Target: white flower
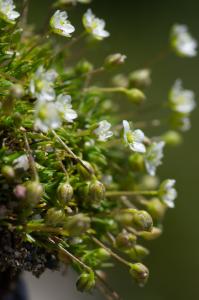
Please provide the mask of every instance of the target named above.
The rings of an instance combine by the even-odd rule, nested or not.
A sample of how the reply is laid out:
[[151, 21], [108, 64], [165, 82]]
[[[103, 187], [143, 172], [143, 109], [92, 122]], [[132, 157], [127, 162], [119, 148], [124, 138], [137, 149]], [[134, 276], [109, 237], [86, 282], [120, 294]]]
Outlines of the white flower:
[[66, 12], [64, 11], [57, 10], [51, 18], [50, 21], [50, 25], [53, 31], [53, 32], [66, 37], [70, 37], [71, 35], [75, 30], [74, 26], [67, 20], [68, 16]]
[[139, 129], [133, 130], [135, 131], [131, 130], [131, 129], [128, 121], [124, 120], [123, 119], [124, 135], [124, 140], [125, 142], [130, 148], [132, 150], [135, 152], [145, 153], [146, 151], [146, 150], [145, 146], [143, 142], [145, 137], [143, 132]]
[[35, 97], [40, 101], [51, 101], [55, 99], [55, 92], [53, 86], [55, 80], [58, 75], [56, 71], [52, 69], [46, 71], [43, 66], [40, 66], [32, 77], [31, 81], [30, 82], [30, 90], [31, 94]]
[[183, 89], [182, 85], [182, 81], [178, 79], [179, 80], [176, 80], [170, 92], [169, 97], [169, 103], [172, 110], [179, 113], [185, 114], [189, 114], [196, 106], [195, 99], [195, 95], [193, 91]]
[[85, 14], [84, 13], [83, 20], [83, 24], [87, 32], [93, 35], [93, 37], [97, 39], [97, 40], [101, 40], [109, 36], [110, 35], [109, 32], [104, 29], [105, 25], [105, 21], [96, 17], [95, 16], [92, 12], [91, 8], [90, 10], [89, 8]]
[[145, 164], [147, 171], [149, 175], [154, 176], [156, 173], [156, 169], [161, 163], [161, 161], [163, 157], [163, 149], [165, 145], [166, 144], [162, 141], [158, 142], [154, 142], [149, 146], [145, 155]]
[[27, 171], [29, 168], [29, 162], [28, 158], [26, 154], [25, 154], [23, 155], [22, 155], [17, 158], [13, 161], [13, 165], [15, 169], [24, 169], [22, 170]]
[[108, 121], [104, 120], [102, 121], [100, 121], [98, 125], [98, 128], [95, 129], [94, 132], [98, 137], [98, 140], [104, 142], [113, 135], [113, 132], [109, 129], [111, 128], [111, 124]]
[[17, 19], [20, 15], [17, 11], [13, 10], [15, 9], [15, 5], [13, 4], [13, 0], [0, 0], [0, 18], [1, 18], [7, 22], [13, 24], [15, 23], [15, 19]]
[[60, 115], [57, 109], [56, 103], [54, 102], [47, 102], [39, 101], [36, 103], [35, 110], [35, 122], [34, 126], [35, 130], [38, 130], [46, 133], [48, 130], [52, 129], [56, 129], [60, 127], [62, 122], [61, 121]]
[[60, 94], [57, 98], [56, 105], [58, 111], [60, 115], [64, 120], [69, 122], [73, 122], [74, 119], [77, 118], [77, 114], [75, 110], [72, 109], [71, 100], [71, 96], [69, 95]]
[[197, 55], [197, 49], [196, 51], [197, 46], [197, 42], [191, 35], [188, 31], [188, 27], [185, 25], [181, 25], [177, 24], [173, 26], [171, 32], [171, 45], [174, 50], [179, 56], [188, 57], [193, 57]]
[[174, 186], [176, 182], [176, 181], [172, 179], [168, 179], [164, 181], [163, 181], [160, 186], [159, 191], [159, 196], [160, 198], [168, 207], [173, 208], [175, 206], [174, 201], [175, 200], [177, 196], [177, 192]]

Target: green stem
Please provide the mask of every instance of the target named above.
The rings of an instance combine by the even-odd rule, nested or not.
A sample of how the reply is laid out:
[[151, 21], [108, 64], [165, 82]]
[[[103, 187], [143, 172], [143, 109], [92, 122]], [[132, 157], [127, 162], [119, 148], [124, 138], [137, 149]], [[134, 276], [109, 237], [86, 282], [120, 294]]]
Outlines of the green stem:
[[28, 233], [33, 232], [44, 232], [49, 233], [60, 234], [66, 236], [68, 236], [68, 232], [64, 229], [61, 227], [53, 227], [43, 224], [27, 223], [26, 226], [26, 230]]
[[29, 163], [30, 164], [30, 168], [32, 172], [33, 179], [36, 181], [39, 181], [39, 177], [37, 172], [36, 165], [34, 159], [32, 155], [32, 151], [31, 151], [27, 136], [25, 132], [24, 131], [24, 136], [25, 146], [27, 151]]
[[106, 194], [107, 197], [111, 197], [124, 196], [135, 196], [139, 195], [150, 196], [156, 196], [158, 195], [158, 191], [107, 191]]
[[86, 88], [85, 87], [84, 92], [100, 92], [111, 93], [115, 93], [119, 92], [124, 93], [126, 92], [126, 89], [122, 87], [94, 87], [90, 88]]
[[74, 160], [82, 165], [87, 171], [89, 173], [92, 175], [95, 175], [92, 172], [80, 158], [74, 154], [74, 153], [63, 141], [57, 134], [54, 130], [51, 131], [55, 137], [63, 147], [71, 156]]

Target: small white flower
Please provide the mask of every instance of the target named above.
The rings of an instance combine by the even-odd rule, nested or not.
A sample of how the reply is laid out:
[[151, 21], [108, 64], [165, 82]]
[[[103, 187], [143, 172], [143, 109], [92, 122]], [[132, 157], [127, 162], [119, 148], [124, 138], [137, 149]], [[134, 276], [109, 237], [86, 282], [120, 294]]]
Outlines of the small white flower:
[[176, 182], [177, 181], [172, 179], [168, 179], [164, 181], [163, 181], [160, 186], [159, 191], [159, 196], [160, 198], [168, 207], [173, 208], [175, 206], [174, 201], [175, 200], [177, 196], [177, 192], [174, 186]]
[[152, 176], [155, 176], [156, 172], [156, 168], [162, 163], [161, 161], [163, 157], [163, 149], [165, 145], [166, 144], [162, 141], [158, 142], [153, 142], [148, 148], [145, 155], [145, 164], [148, 174]]
[[196, 40], [192, 37], [188, 30], [188, 27], [185, 25], [181, 25], [177, 24], [173, 26], [171, 32], [171, 45], [174, 50], [179, 56], [186, 57], [193, 57], [197, 55], [197, 49], [196, 51], [197, 45], [198, 45]]
[[70, 37], [71, 35], [75, 30], [74, 26], [67, 20], [68, 16], [66, 12], [64, 11], [57, 10], [51, 18], [50, 21], [50, 25], [53, 31], [53, 32], [66, 37]]
[[83, 24], [87, 32], [93, 35], [93, 37], [97, 39], [97, 40], [101, 40], [109, 36], [110, 35], [109, 32], [104, 29], [105, 25], [105, 21], [102, 19], [97, 18], [94, 14], [93, 14], [91, 9], [88, 9], [86, 13], [84, 14], [83, 19]]
[[146, 151], [146, 150], [145, 146], [143, 142], [144, 142], [144, 138], [145, 138], [144, 134], [140, 129], [132, 130], [131, 129], [128, 121], [124, 120], [123, 121], [124, 135], [124, 139], [125, 143], [129, 146], [132, 151], [136, 152], [145, 153]]
[[196, 107], [195, 96], [194, 92], [190, 90], [187, 90], [183, 89], [182, 85], [182, 81], [178, 79], [179, 80], [176, 80], [170, 92], [169, 97], [169, 103], [172, 110], [176, 112], [184, 114], [188, 114]]
[[102, 121], [100, 121], [98, 125], [98, 128], [95, 129], [94, 132], [98, 137], [98, 140], [104, 142], [113, 135], [113, 132], [109, 129], [111, 128], [111, 124], [108, 121], [104, 120]]
[[25, 171], [27, 171], [29, 168], [29, 162], [28, 158], [26, 154], [22, 155], [15, 159], [13, 162], [14, 169], [21, 169]]
[[68, 122], [73, 122], [74, 119], [77, 118], [77, 114], [75, 110], [72, 109], [71, 100], [71, 96], [69, 95], [60, 94], [57, 98], [56, 105], [57, 109], [59, 113], [62, 118], [63, 119]]
[[62, 122], [61, 121], [60, 115], [57, 109], [56, 103], [54, 102], [47, 102], [39, 101], [36, 103], [35, 110], [35, 122], [34, 126], [35, 130], [41, 131], [46, 133], [48, 130], [52, 129], [56, 129], [60, 127]]
[[30, 90], [31, 94], [35, 97], [40, 101], [51, 101], [55, 99], [55, 92], [53, 86], [55, 80], [58, 75], [56, 71], [52, 69], [46, 71], [43, 66], [40, 66], [32, 77], [31, 81], [30, 82]]
[[0, 18], [1, 18], [7, 22], [13, 24], [15, 23], [15, 19], [17, 19], [20, 15], [17, 11], [13, 10], [15, 9], [15, 4], [14, 6], [13, 0], [0, 0]]

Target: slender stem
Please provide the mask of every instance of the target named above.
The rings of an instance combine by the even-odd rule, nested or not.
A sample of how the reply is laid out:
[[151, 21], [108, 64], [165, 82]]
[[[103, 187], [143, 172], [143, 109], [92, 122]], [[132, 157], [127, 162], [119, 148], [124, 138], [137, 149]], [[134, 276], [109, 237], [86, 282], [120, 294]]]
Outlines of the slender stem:
[[75, 155], [73, 151], [69, 148], [57, 134], [54, 130], [51, 131], [55, 137], [63, 147], [71, 156], [75, 161], [76, 159], [76, 162], [80, 163], [87, 171], [89, 173], [92, 175], [93, 175], [93, 173], [87, 166], [79, 157]]
[[97, 285], [97, 287], [102, 294], [105, 298], [105, 299], [110, 300], [122, 300], [120, 296], [118, 295], [116, 291], [113, 290], [103, 278], [100, 274], [100, 273], [96, 271], [95, 274], [98, 280]]
[[139, 195], [152, 196], [156, 196], [158, 195], [158, 191], [107, 191], [106, 194], [107, 197], [111, 197], [124, 196], [135, 196]]
[[39, 224], [27, 223], [26, 226], [26, 230], [29, 232], [38, 232], [36, 231], [49, 233], [60, 234], [66, 236], [68, 236], [68, 232], [64, 229], [61, 227], [54, 227], [48, 226], [44, 224]]
[[84, 92], [88, 92], [92, 91], [97, 92], [102, 92], [109, 93], [120, 92], [122, 93], [126, 91], [126, 89], [122, 87], [94, 87], [90, 88], [86, 88], [85, 87]]
[[37, 171], [34, 159], [32, 155], [32, 151], [31, 151], [27, 136], [25, 132], [24, 131], [24, 136], [25, 146], [28, 154], [28, 158], [31, 171], [32, 169], [32, 174], [33, 178], [35, 181], [39, 181], [39, 177]]
[[95, 237], [91, 236], [92, 239], [94, 243], [95, 243], [99, 246], [103, 248], [113, 257], [118, 261], [123, 264], [129, 267], [130, 263], [126, 260], [121, 257], [115, 253], [109, 248], [106, 246], [99, 240]]
[[71, 253], [67, 250], [60, 244], [62, 241], [62, 240], [56, 237], [52, 238], [49, 238], [50, 243], [57, 247], [58, 248], [62, 254], [68, 258], [72, 259], [71, 260], [76, 262], [82, 267], [89, 272], [93, 272], [91, 268], [84, 263], [78, 258]]

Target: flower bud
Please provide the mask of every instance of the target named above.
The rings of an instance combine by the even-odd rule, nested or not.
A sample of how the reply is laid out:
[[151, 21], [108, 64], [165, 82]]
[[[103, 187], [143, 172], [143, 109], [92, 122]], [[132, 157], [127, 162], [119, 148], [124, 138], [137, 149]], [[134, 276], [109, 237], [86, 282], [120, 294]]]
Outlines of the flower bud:
[[149, 256], [149, 250], [146, 248], [140, 245], [135, 245], [135, 246], [131, 248], [126, 250], [125, 252], [132, 260], [137, 261], [138, 261], [138, 262], [143, 260], [148, 254]]
[[26, 187], [24, 185], [20, 184], [19, 184], [14, 188], [13, 192], [16, 198], [21, 199], [25, 199], [26, 195]]
[[15, 177], [15, 173], [14, 168], [8, 165], [4, 165], [1, 170], [2, 175], [9, 181], [12, 181]]
[[69, 233], [72, 236], [78, 236], [82, 234], [88, 230], [90, 226], [90, 219], [87, 215], [80, 213], [73, 216], [68, 217], [66, 221], [66, 223], [64, 227]]
[[147, 267], [141, 263], [134, 263], [136, 264], [131, 264], [130, 269], [130, 273], [135, 281], [137, 282], [139, 286], [143, 286], [147, 283], [149, 275], [149, 271]]
[[38, 204], [42, 197], [44, 190], [43, 192], [43, 187], [39, 182], [35, 181], [29, 181], [25, 183], [26, 191], [26, 199], [25, 199], [28, 204], [29, 205], [27, 206], [34, 207]]
[[130, 233], [125, 230], [123, 231], [116, 236], [116, 241], [115, 239], [116, 245], [117, 247], [121, 249], [128, 249], [133, 247], [136, 243], [137, 238], [134, 234]]
[[129, 84], [128, 78], [123, 74], [119, 74], [115, 75], [112, 79], [112, 82], [114, 86], [119, 87], [127, 88]]
[[67, 182], [62, 182], [64, 183], [60, 183], [57, 190], [58, 198], [61, 204], [62, 205], [64, 206], [72, 199], [73, 195], [73, 189], [71, 185]]
[[121, 210], [114, 215], [115, 220], [123, 226], [130, 226], [132, 225], [133, 217], [133, 213], [124, 209], [125, 210]]
[[130, 89], [125, 89], [125, 93], [126, 95], [129, 99], [131, 101], [136, 104], [139, 104], [143, 102], [146, 98], [143, 92], [138, 89], [134, 88]]
[[151, 231], [153, 226], [153, 221], [151, 216], [146, 211], [142, 210], [135, 210], [135, 212], [133, 214], [133, 218], [132, 225], [136, 230], [143, 231]]
[[151, 232], [144, 231], [139, 233], [139, 236], [146, 240], [153, 240], [157, 238], [162, 234], [162, 230], [160, 228], [154, 227], [153, 227], [151, 231]]
[[123, 55], [119, 53], [115, 53], [117, 54], [112, 54], [107, 57], [106, 58], [104, 63], [104, 67], [106, 68], [110, 68], [115, 67], [121, 65], [125, 62], [126, 58], [126, 55]]
[[13, 97], [18, 99], [24, 96], [24, 90], [22, 85], [19, 84], [15, 84], [11, 86], [10, 91], [10, 95]]
[[94, 272], [88, 272], [90, 273], [84, 272], [79, 276], [79, 277], [76, 283], [77, 290], [81, 292], [85, 292], [85, 291], [87, 292], [91, 290], [95, 285], [95, 279]]
[[165, 214], [167, 208], [165, 204], [161, 202], [158, 198], [153, 198], [149, 201], [145, 201], [144, 204], [147, 210], [152, 217], [155, 221], [161, 221], [163, 218]]
[[130, 166], [131, 166], [133, 171], [142, 171], [144, 168], [144, 159], [143, 155], [142, 155], [139, 153], [135, 153], [131, 155], [130, 154], [129, 160]]
[[59, 226], [57, 225], [63, 226], [63, 225], [66, 221], [66, 216], [64, 212], [61, 210], [53, 207], [49, 209], [48, 210], [46, 216], [46, 223], [51, 225], [52, 226]]
[[169, 131], [168, 131], [161, 137], [162, 139], [166, 144], [166, 145], [173, 146], [177, 146], [181, 144], [182, 142], [182, 135], [176, 131], [171, 130]]
[[81, 61], [80, 61], [77, 66], [76, 69], [80, 74], [85, 74], [91, 72], [92, 72], [93, 68], [93, 66], [89, 61], [85, 60]]
[[89, 198], [91, 202], [94, 206], [98, 206], [100, 204], [101, 200], [103, 200], [105, 196], [105, 188], [103, 184], [100, 181], [96, 180], [91, 182], [90, 183], [88, 188]]
[[149, 86], [151, 83], [151, 71], [148, 69], [139, 69], [141, 70], [137, 70], [131, 73], [129, 76], [130, 83], [134, 86], [139, 88], [143, 88]]

